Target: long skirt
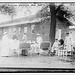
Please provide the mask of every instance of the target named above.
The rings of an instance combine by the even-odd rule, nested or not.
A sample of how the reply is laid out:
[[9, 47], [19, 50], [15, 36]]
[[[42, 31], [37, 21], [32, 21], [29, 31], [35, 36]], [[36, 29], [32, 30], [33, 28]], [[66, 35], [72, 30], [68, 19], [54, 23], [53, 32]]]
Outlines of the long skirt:
[[9, 45], [5, 43], [3, 44], [2, 42], [1, 52], [1, 56], [9, 56]]

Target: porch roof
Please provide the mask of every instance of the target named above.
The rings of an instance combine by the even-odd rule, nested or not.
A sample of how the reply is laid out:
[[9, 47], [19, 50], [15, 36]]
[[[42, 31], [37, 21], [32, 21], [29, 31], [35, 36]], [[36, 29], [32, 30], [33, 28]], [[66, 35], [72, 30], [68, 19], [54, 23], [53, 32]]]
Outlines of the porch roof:
[[10, 20], [5, 22], [0, 23], [0, 27], [12, 26], [19, 25], [23, 24], [32, 23], [40, 22], [48, 18], [50, 18], [50, 16], [46, 17], [41, 17], [43, 18], [37, 17], [35, 16], [37, 15], [31, 15], [33, 16], [19, 18], [17, 19]]

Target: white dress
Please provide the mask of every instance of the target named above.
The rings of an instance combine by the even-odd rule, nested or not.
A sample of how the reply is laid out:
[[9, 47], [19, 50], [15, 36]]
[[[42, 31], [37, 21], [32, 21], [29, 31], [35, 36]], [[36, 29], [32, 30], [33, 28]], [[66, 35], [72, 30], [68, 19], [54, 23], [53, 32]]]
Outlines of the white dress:
[[39, 48], [40, 46], [40, 45], [42, 42], [42, 37], [38, 36], [40, 37], [37, 37], [37, 41]]
[[9, 40], [7, 36], [8, 35], [4, 35], [2, 39], [2, 43], [1, 50], [1, 56], [9, 56]]
[[72, 41], [70, 37], [68, 35], [65, 39], [66, 50], [69, 51], [73, 50], [72, 49]]
[[40, 47], [40, 46], [42, 42], [43, 41], [41, 36], [39, 36], [38, 35], [37, 40], [38, 45], [36, 46], [38, 46], [37, 53], [42, 53], [43, 51]]
[[14, 51], [18, 53], [19, 53], [19, 40], [13, 40], [12, 45], [13, 52]]
[[58, 42], [54, 42], [54, 44], [53, 44], [51, 52], [54, 52], [54, 50], [59, 50], [59, 42], [57, 41]]
[[23, 35], [23, 41], [26, 42], [27, 42], [27, 36], [25, 35]]

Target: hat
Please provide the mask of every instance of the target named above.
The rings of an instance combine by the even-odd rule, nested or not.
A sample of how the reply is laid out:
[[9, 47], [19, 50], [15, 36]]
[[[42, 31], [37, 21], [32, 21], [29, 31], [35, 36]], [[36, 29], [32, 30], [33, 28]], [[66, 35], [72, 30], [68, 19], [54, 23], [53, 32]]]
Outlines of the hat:
[[59, 40], [57, 38], [54, 40]]
[[68, 34], [70, 33], [65, 33]]
[[4, 35], [8, 33], [6, 32], [4, 32]]
[[41, 34], [37, 34], [37, 36], [39, 35]]
[[27, 33], [22, 33], [25, 34]]

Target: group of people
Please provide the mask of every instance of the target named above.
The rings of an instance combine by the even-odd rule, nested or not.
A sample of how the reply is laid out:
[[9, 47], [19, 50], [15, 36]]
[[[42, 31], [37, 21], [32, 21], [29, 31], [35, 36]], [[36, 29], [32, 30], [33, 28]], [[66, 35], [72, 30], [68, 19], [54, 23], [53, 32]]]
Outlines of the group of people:
[[[14, 32], [13, 39], [8, 38], [8, 34], [9, 33], [5, 32], [2, 38], [2, 42], [1, 46], [2, 44], [1, 49], [1, 56], [9, 56], [14, 52], [21, 53], [19, 49], [19, 44], [20, 42], [15, 33]], [[73, 52], [73, 41], [69, 34], [70, 33], [66, 33], [66, 35], [65, 40], [61, 39], [60, 40], [56, 39], [55, 40], [55, 41], [52, 47], [51, 46], [51, 51], [49, 52], [55, 52], [55, 56], [56, 55], [58, 54], [58, 50], [65, 49], [69, 52], [71, 52], [69, 53]], [[43, 41], [43, 40], [40, 34], [37, 34], [37, 37], [35, 42], [31, 44], [31, 48], [30, 53], [38, 53], [38, 54], [43, 52], [43, 50], [41, 48], [41, 44]], [[25, 33], [23, 35], [23, 43], [27, 41], [27, 37]]]
[[44, 51], [41, 49], [41, 44], [43, 41], [43, 40], [40, 34], [37, 34], [36, 42], [35, 40], [34, 43], [31, 44], [31, 48], [30, 52], [31, 54], [38, 53], [36, 54], [40, 54]]
[[[15, 33], [14, 31], [13, 36], [13, 38], [11, 39], [7, 36], [9, 36], [7, 32], [4, 32], [2, 39], [1, 53], [0, 54], [2, 56], [8, 56], [6, 57], [11, 56], [15, 51], [18, 55], [19, 54], [22, 52], [19, 50], [19, 46], [20, 42]], [[40, 34], [37, 34], [37, 36], [35, 44], [38, 48], [39, 49], [35, 52], [40, 53], [40, 45], [42, 41], [42, 36], [41, 38]], [[26, 33], [23, 33], [23, 37], [22, 40], [23, 38], [23, 43], [26, 43], [27, 39]], [[33, 50], [30, 51], [33, 52]]]
[[64, 50], [64, 49], [68, 52], [70, 53], [70, 56], [73, 52], [73, 40], [69, 33], [66, 33], [66, 35], [65, 40], [61, 39], [60, 40], [56, 39], [55, 40], [55, 41], [52, 47], [51, 52], [55, 52], [55, 55], [58, 55], [58, 50]]
[[4, 34], [2, 38], [1, 51], [1, 56], [7, 56], [7, 57], [11, 55], [12, 53], [16, 51], [17, 52], [18, 52], [19, 46], [19, 40], [15, 37], [17, 36], [13, 35], [13, 39], [11, 39], [8, 37], [8, 33], [6, 32], [4, 32]]

